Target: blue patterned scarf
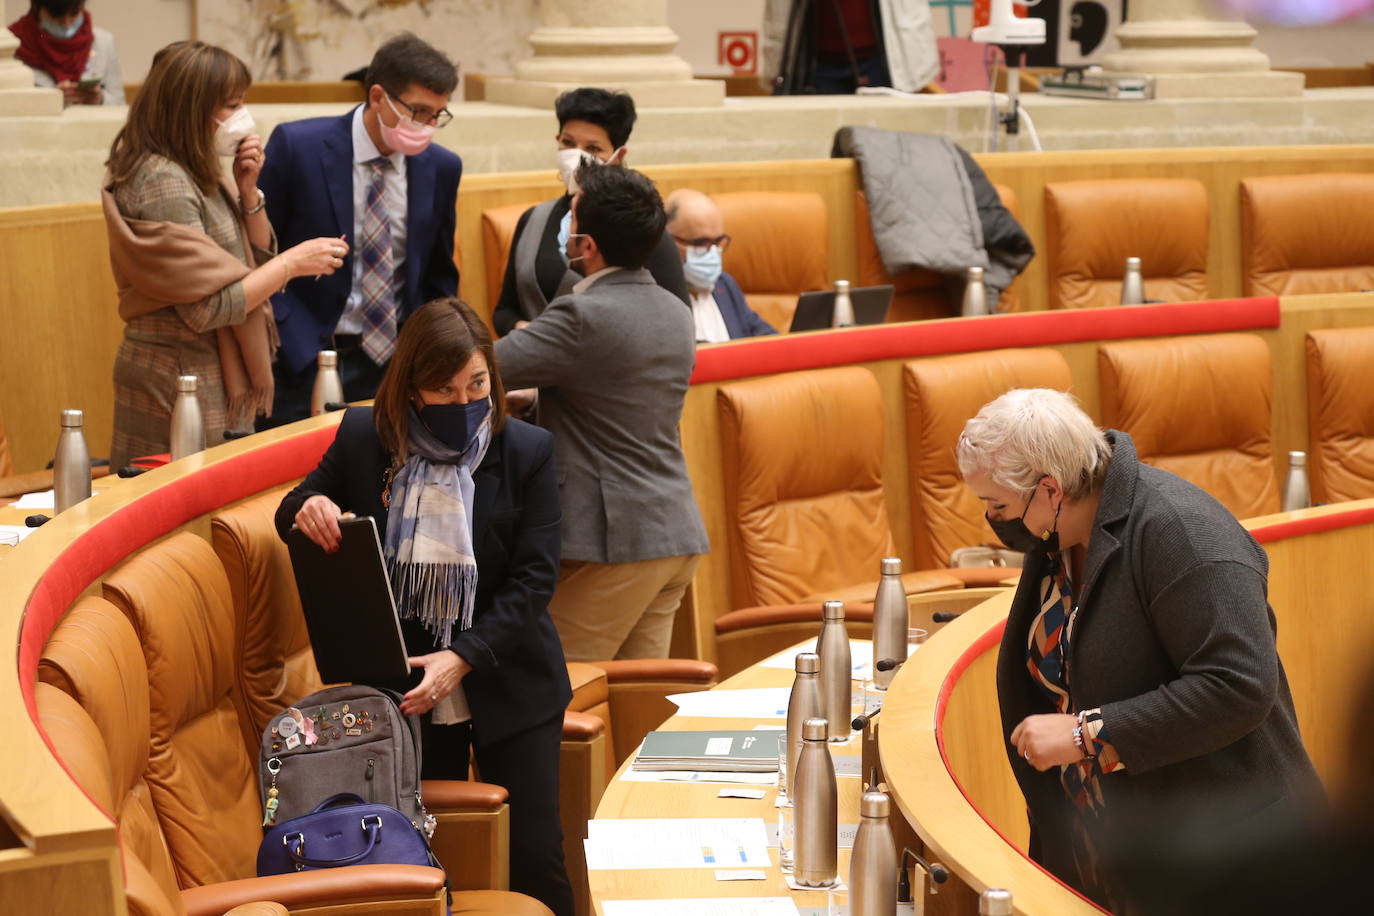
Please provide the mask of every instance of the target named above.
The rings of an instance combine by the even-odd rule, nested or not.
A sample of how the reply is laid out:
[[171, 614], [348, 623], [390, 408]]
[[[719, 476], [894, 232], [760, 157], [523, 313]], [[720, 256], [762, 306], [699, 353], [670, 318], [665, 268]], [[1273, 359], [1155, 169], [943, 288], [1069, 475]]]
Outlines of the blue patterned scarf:
[[473, 544], [473, 472], [482, 462], [491, 440], [491, 413], [487, 415], [463, 451], [454, 451], [440, 441], [411, 409], [408, 438], [410, 456], [392, 480], [392, 496], [384, 550], [396, 603], [402, 617], [419, 619], [441, 646], [449, 646], [455, 620], [463, 631], [471, 627], [478, 574]]

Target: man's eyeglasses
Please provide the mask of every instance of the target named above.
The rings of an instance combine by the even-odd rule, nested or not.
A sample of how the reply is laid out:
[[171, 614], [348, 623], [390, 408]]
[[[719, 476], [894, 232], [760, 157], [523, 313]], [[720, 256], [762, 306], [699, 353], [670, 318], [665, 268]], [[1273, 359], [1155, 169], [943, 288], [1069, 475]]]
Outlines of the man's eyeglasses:
[[446, 108], [434, 112], [423, 106], [417, 108], [412, 106], [383, 87], [389, 97], [404, 110], [408, 117], [420, 124], [433, 126], [437, 128], [442, 128], [448, 125], [453, 119], [452, 113]]
[[726, 234], [716, 237], [682, 238], [674, 235], [673, 238], [676, 243], [697, 254], [704, 254], [712, 247], [718, 247], [722, 253], [729, 247], [732, 237]]

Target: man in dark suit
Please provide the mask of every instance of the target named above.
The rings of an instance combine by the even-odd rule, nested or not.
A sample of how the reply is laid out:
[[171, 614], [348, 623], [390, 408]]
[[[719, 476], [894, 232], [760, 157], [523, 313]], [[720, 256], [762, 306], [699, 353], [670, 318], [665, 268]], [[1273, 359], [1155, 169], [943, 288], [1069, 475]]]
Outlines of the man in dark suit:
[[723, 217], [715, 201], [704, 193], [690, 189], [677, 189], [666, 200], [667, 231], [677, 245], [690, 293], [697, 343], [715, 343], [738, 338], [774, 334], [778, 333], [749, 307], [737, 282], [722, 269], [722, 256], [731, 239], [724, 231]]
[[664, 657], [669, 649], [673, 619], [699, 559], [710, 547], [679, 444], [678, 427], [694, 361], [693, 320], [678, 298], [658, 285], [645, 266], [664, 229], [663, 206], [652, 182], [634, 170], [585, 165], [576, 173], [580, 190], [573, 200], [567, 260], [584, 278], [521, 329], [516, 329], [495, 344], [501, 376], [511, 388], [539, 387], [539, 422], [553, 433], [563, 521], [560, 578], [549, 609], [569, 661]]
[[399, 325], [422, 303], [457, 294], [458, 274], [453, 258], [457, 192], [462, 166], [457, 154], [431, 145], [434, 132], [452, 119], [446, 107], [458, 81], [457, 68], [440, 52], [408, 32], [386, 41], [376, 52], [366, 76], [367, 102], [342, 117], [317, 118], [282, 124], [272, 134], [260, 184], [280, 247], [285, 249], [306, 238], [337, 236], [349, 242], [344, 268], [328, 278], [297, 278], [272, 300], [281, 339], [273, 414], [260, 429], [309, 416], [316, 355], [322, 349], [337, 350], [346, 401], [372, 398], [395, 345]]

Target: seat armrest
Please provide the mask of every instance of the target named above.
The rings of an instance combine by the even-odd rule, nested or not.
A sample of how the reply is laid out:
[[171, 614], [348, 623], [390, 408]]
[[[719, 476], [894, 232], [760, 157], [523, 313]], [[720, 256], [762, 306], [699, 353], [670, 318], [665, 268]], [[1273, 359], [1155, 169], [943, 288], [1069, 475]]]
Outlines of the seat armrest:
[[290, 908], [333, 906], [391, 900], [400, 898], [421, 899], [432, 897], [444, 888], [444, 874], [442, 870], [426, 866], [402, 865], [359, 865], [223, 882], [183, 890], [181, 894], [188, 916], [220, 916], [235, 907], [248, 903], [272, 901]]
[[508, 799], [508, 792], [504, 787], [480, 782], [464, 780], [421, 780], [421, 794], [425, 807], [431, 813], [466, 811], [475, 813], [499, 811]]
[[714, 682], [718, 676], [717, 666], [707, 661], [678, 658], [635, 659], [599, 661], [594, 664], [606, 672], [609, 685], [630, 681], [649, 680], [659, 681]]
[[596, 738], [605, 732], [606, 724], [600, 717], [587, 713], [570, 710], [565, 710], [562, 740], [586, 741]]

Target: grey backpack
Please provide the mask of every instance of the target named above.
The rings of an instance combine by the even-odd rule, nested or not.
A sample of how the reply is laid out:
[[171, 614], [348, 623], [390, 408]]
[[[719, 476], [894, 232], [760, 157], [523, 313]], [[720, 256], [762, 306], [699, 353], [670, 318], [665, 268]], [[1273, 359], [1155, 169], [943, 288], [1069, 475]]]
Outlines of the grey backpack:
[[398, 708], [399, 694], [359, 685], [331, 687], [309, 695], [274, 716], [262, 734], [260, 757], [260, 786], [264, 812], [264, 828], [310, 812], [321, 802], [340, 793], [352, 793], [365, 801], [395, 807], [429, 838], [435, 822], [426, 812], [420, 794], [421, 737], [418, 718], [404, 716]]

